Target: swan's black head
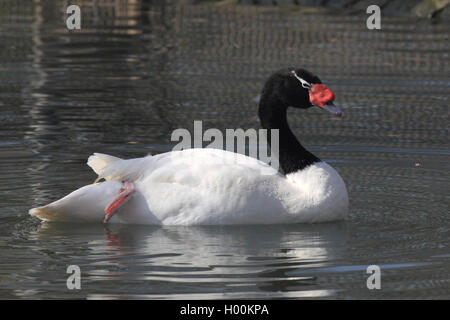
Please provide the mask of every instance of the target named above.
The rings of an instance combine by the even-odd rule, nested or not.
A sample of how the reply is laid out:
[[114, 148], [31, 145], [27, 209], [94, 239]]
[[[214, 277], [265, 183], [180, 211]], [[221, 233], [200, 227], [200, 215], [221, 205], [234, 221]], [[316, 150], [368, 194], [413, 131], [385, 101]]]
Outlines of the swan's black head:
[[[259, 104], [258, 114], [263, 128], [271, 130], [270, 137], [268, 134], [268, 142], [271, 147], [271, 152], [278, 152], [278, 157], [281, 170], [284, 174], [289, 174], [303, 169], [310, 165], [320, 161], [320, 159], [305, 149], [297, 139], [294, 134], [290, 129], [287, 120], [287, 108], [290, 107], [305, 109], [315, 106], [319, 107], [337, 116], [341, 116], [342, 112], [332, 103], [334, 99], [334, 94], [323, 84], [319, 78], [306, 70], [295, 68], [287, 68], [278, 71], [269, 77], [264, 86]], [[273, 132], [278, 133], [278, 139], [273, 141], [271, 137]], [[272, 131], [274, 129], [279, 131]]]
[[286, 68], [278, 71], [271, 75], [264, 86], [261, 97], [266, 103], [275, 104], [285, 108], [290, 107], [305, 109], [315, 106], [323, 109], [337, 116], [342, 116], [342, 111], [333, 104], [334, 95], [322, 82], [318, 77], [305, 69], [297, 68]]

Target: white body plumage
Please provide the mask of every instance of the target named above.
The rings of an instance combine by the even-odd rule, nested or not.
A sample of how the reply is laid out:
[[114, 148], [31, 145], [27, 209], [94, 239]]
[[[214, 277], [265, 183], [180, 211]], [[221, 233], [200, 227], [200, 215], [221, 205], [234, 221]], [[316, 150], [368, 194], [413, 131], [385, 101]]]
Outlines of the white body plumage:
[[102, 222], [105, 214], [104, 210], [123, 186], [122, 181], [133, 181], [137, 191], [112, 219], [109, 223], [176, 225], [274, 224], [322, 222], [345, 219], [348, 209], [348, 197], [345, 184], [337, 172], [325, 162], [317, 162], [299, 171], [284, 176], [266, 164], [256, 159], [218, 149], [189, 149], [140, 158], [125, 160], [101, 154], [95, 154], [89, 158], [88, 163], [100, 177], [105, 178], [105, 182], [87, 185], [48, 205], [30, 210], [30, 214], [46, 221]]

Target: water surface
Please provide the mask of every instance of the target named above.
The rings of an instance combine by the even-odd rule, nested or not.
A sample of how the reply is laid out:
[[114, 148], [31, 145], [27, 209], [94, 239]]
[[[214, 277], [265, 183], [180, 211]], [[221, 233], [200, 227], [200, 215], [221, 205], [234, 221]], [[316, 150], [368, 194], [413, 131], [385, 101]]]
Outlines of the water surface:
[[[137, 1], [111, 6], [84, 6], [82, 31], [69, 32], [63, 23], [63, 1], [1, 1], [0, 11], [0, 298], [201, 299], [234, 298], [319, 298], [334, 299], [421, 298], [450, 298], [449, 152], [448, 145], [449, 48], [449, 22], [384, 17], [381, 31], [366, 30], [364, 13], [352, 15], [311, 15], [270, 8], [220, 6], [212, 4], [191, 5], [174, 1]], [[162, 227], [83, 225], [42, 223], [28, 215], [28, 209], [51, 202], [96, 178], [84, 162], [93, 151], [124, 157], [137, 157], [171, 150], [170, 133], [177, 128], [192, 128], [194, 120], [203, 120], [203, 128], [259, 128], [255, 101], [268, 74], [285, 66], [302, 66], [317, 73], [337, 95], [336, 103], [344, 109], [345, 118], [338, 120], [319, 110], [291, 110], [289, 116], [291, 126], [306, 147], [337, 169], [347, 183], [350, 199], [350, 214], [346, 222], [313, 225], [206, 227]], [[79, 265], [82, 272], [82, 290], [66, 289], [67, 265]], [[367, 290], [367, 265], [380, 265], [382, 274], [381, 290]]]

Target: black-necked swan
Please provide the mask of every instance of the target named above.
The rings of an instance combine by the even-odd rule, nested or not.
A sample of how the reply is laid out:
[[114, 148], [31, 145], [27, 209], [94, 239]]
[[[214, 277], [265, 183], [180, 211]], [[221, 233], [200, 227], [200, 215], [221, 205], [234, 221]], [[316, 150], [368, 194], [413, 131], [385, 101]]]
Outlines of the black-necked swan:
[[44, 206], [31, 209], [30, 214], [46, 221], [102, 222], [133, 224], [185, 225], [269, 224], [334, 221], [345, 218], [348, 210], [348, 195], [344, 181], [334, 169], [304, 148], [289, 128], [287, 120], [287, 107], [304, 109], [317, 106], [337, 116], [342, 116], [341, 110], [333, 104], [334, 94], [322, 83], [318, 77], [303, 69], [286, 68], [270, 76], [262, 89], [258, 113], [263, 129], [279, 129], [279, 171], [254, 158], [218, 149], [190, 149], [126, 160], [102, 154], [95, 154], [89, 157], [87, 164], [105, 181], [84, 186], [61, 199]]

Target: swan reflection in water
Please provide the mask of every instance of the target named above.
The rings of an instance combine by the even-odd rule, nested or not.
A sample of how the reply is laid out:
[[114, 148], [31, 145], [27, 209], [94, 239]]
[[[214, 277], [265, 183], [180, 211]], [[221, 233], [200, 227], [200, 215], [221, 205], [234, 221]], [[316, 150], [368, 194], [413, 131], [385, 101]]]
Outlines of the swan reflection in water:
[[[35, 233], [36, 240], [44, 242], [46, 251], [58, 252], [58, 259], [68, 265], [75, 264], [80, 266], [82, 274], [83, 292], [89, 298], [105, 298], [109, 299], [134, 298], [178, 299], [265, 298], [325, 297], [334, 295], [334, 289], [323, 289], [320, 278], [312, 272], [305, 276], [289, 276], [294, 271], [324, 267], [328, 267], [345, 258], [347, 251], [346, 245], [348, 234], [346, 222], [311, 225], [231, 226], [157, 226], [103, 225], [43, 223]], [[68, 242], [73, 244], [70, 249]]]

